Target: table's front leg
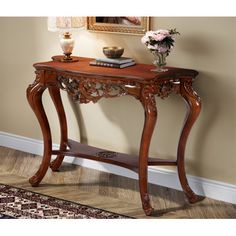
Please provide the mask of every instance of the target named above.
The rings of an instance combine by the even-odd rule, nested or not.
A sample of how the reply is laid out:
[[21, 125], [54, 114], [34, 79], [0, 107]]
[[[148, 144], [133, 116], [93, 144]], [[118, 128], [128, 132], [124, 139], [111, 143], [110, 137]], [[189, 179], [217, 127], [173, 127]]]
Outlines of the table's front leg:
[[[55, 86], [51, 87], [49, 87], [49, 92], [54, 104], [57, 111], [59, 121], [60, 125], [61, 138], [60, 143], [60, 150], [66, 150], [68, 141], [67, 123], [66, 118], [66, 117], [63, 105], [61, 98], [60, 91], [59, 87]], [[64, 157], [64, 155], [58, 155], [55, 160], [51, 162], [50, 166], [53, 171], [57, 171], [61, 165], [63, 161]]]
[[184, 99], [187, 105], [187, 113], [185, 121], [180, 137], [178, 145], [177, 156], [177, 165], [178, 173], [181, 185], [186, 196], [187, 196], [188, 200], [190, 203], [194, 203], [199, 201], [203, 199], [203, 197], [196, 195], [190, 187], [187, 180], [186, 176], [184, 160], [186, 143], [187, 143], [187, 139], [191, 129], [195, 122], [200, 112], [201, 108], [201, 102], [200, 98], [194, 90], [193, 91], [192, 85], [192, 81], [185, 81], [181, 83], [180, 88], [180, 94]]
[[38, 186], [41, 181], [45, 175], [48, 169], [50, 163], [52, 146], [52, 142], [50, 129], [47, 117], [44, 110], [42, 103], [42, 95], [44, 91], [46, 88], [46, 86], [40, 83], [40, 75], [43, 76], [43, 72], [41, 72], [39, 75], [38, 74], [34, 83], [28, 87], [27, 92], [27, 97], [28, 101], [38, 120], [43, 134], [44, 148], [43, 158], [40, 166], [38, 170], [35, 174], [35, 175], [30, 178], [29, 181], [32, 186]]
[[157, 110], [156, 105], [153, 88], [152, 86], [147, 86], [142, 89], [140, 101], [141, 101], [144, 108], [145, 114], [145, 120], [140, 147], [139, 156], [139, 182], [140, 192], [142, 203], [142, 205], [146, 215], [151, 215], [153, 209], [150, 203], [150, 200], [148, 192], [148, 162], [149, 148], [153, 131], [154, 130], [157, 118]]

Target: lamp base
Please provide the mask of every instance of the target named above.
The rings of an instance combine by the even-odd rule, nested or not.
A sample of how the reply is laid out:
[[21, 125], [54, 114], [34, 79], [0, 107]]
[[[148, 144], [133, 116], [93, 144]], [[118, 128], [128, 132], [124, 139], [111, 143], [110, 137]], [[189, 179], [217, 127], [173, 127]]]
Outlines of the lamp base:
[[68, 58], [62, 55], [55, 55], [57, 56], [53, 56], [52, 59], [53, 61], [57, 61], [61, 62], [66, 63], [78, 62], [79, 61], [79, 57], [75, 56], [71, 56]]

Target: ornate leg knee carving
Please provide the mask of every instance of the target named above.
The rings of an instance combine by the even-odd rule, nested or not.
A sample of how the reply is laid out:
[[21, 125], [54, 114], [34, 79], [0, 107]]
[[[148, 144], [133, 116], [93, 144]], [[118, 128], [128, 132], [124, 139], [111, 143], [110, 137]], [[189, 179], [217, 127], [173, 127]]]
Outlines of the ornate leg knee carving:
[[44, 145], [44, 149], [43, 158], [40, 166], [38, 170], [35, 174], [35, 175], [30, 178], [29, 181], [32, 186], [38, 186], [41, 181], [45, 175], [49, 166], [50, 162], [52, 146], [51, 134], [49, 125], [42, 103], [42, 95], [46, 87], [40, 83], [39, 79], [39, 75], [38, 74], [34, 83], [28, 87], [27, 92], [27, 97], [28, 101], [38, 120], [43, 134]]
[[180, 93], [181, 95], [184, 99], [187, 105], [187, 113], [185, 121], [180, 137], [178, 145], [177, 158], [177, 165], [178, 173], [181, 185], [186, 196], [187, 196], [188, 200], [190, 203], [194, 203], [199, 201], [203, 199], [205, 197], [203, 197], [196, 195], [190, 187], [187, 180], [186, 175], [184, 161], [185, 149], [187, 141], [188, 136], [192, 127], [196, 120], [200, 112], [201, 108], [201, 101], [199, 97], [192, 87], [192, 81], [184, 81], [180, 88]]
[[148, 193], [148, 160], [149, 148], [154, 128], [156, 123], [157, 117], [157, 111], [155, 99], [154, 94], [154, 87], [152, 86], [146, 86], [146, 87], [142, 89], [142, 93], [140, 99], [143, 105], [145, 112], [145, 121], [142, 136], [139, 155], [139, 182], [140, 192], [142, 203], [142, 205], [146, 215], [151, 215], [153, 209], [150, 203], [150, 201]]
[[[66, 150], [67, 146], [68, 139], [67, 128], [67, 124], [65, 112], [63, 106], [63, 105], [60, 94], [60, 89], [57, 87], [50, 87], [49, 90], [50, 95], [54, 103], [55, 107], [57, 111], [58, 116], [60, 125], [61, 138], [60, 143], [60, 150]], [[53, 171], [57, 171], [60, 167], [63, 161], [64, 157], [64, 155], [58, 155], [55, 160], [54, 160], [50, 163], [50, 167]]]

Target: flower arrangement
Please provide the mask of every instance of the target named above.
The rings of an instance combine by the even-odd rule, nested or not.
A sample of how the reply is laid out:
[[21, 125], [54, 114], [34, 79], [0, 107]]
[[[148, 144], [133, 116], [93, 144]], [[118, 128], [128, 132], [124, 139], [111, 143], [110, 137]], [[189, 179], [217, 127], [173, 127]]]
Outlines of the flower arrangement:
[[160, 29], [162, 30], [153, 31], [149, 31], [143, 36], [141, 40], [143, 44], [145, 44], [150, 51], [157, 51], [160, 53], [165, 53], [169, 54], [169, 53], [174, 46], [175, 39], [174, 35], [179, 34], [181, 34], [175, 30], [177, 29], [165, 30]]
[[152, 52], [156, 59], [154, 63], [158, 68], [152, 71], [162, 72], [168, 70], [166, 69], [161, 69], [163, 68], [161, 67], [166, 65], [166, 58], [169, 54], [171, 50], [174, 47], [175, 39], [174, 35], [181, 34], [175, 30], [177, 29], [164, 30], [162, 28], [161, 30], [153, 31], [149, 31], [141, 38], [141, 42], [146, 45], [147, 49]]

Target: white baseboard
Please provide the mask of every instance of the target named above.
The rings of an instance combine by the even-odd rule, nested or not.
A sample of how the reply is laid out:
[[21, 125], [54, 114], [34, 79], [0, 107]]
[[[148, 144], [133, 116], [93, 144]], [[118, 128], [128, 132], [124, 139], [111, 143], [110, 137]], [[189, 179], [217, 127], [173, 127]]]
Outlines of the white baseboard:
[[[213, 199], [220, 200], [231, 203], [236, 204], [236, 185], [229, 184], [222, 182], [211, 180], [204, 178], [188, 175], [188, 180], [191, 187], [197, 194], [208, 197]], [[0, 132], [0, 146], [7, 147], [26, 152], [38, 155], [42, 155], [43, 151], [43, 142], [38, 140], [16, 135], [4, 132]], [[130, 178], [137, 179], [137, 174], [127, 169], [109, 164], [99, 162], [85, 159], [81, 158], [65, 157], [65, 162], [76, 164], [81, 166], [115, 174], [117, 175], [124, 176]], [[149, 182], [155, 184], [179, 190], [181, 189], [177, 174], [175, 171], [153, 167], [149, 167], [148, 176], [149, 174]], [[54, 143], [52, 148], [56, 149], [60, 146]]]

